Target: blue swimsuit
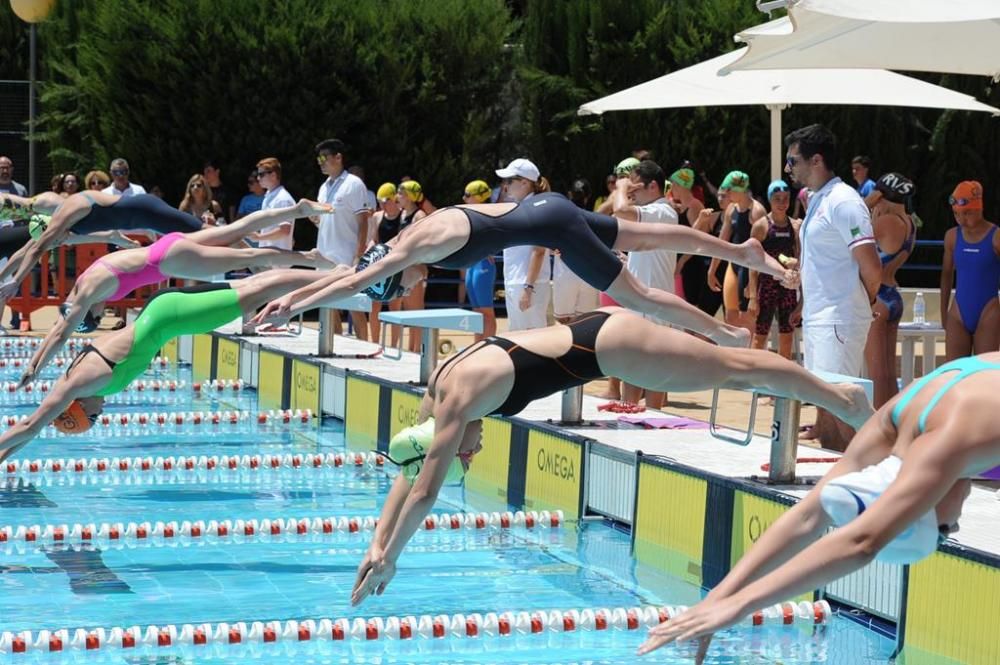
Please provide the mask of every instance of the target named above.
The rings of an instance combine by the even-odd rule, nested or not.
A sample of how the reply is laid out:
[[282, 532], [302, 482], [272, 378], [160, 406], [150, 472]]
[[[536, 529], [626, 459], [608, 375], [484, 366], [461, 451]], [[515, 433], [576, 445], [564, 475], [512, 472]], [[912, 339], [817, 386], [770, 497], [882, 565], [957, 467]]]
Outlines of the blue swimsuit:
[[108, 206], [99, 205], [85, 193], [83, 195], [93, 204], [89, 213], [72, 226], [72, 232], [83, 235], [96, 232], [118, 230], [126, 233], [139, 230], [150, 230], [164, 235], [175, 232], [187, 233], [200, 230], [202, 226], [201, 221], [189, 214], [177, 210], [156, 197], [148, 194], [123, 197]]
[[[903, 313], [903, 300], [896, 286], [881, 284], [876, 297], [889, 311], [888, 322], [893, 323], [901, 320]], [[900, 248], [895, 253], [884, 253], [881, 248], [877, 247], [880, 262], [884, 266], [891, 262], [903, 252], [911, 253], [915, 245], [916, 237], [916, 225], [909, 220], [910, 231]]]
[[960, 227], [957, 231], [956, 244], [954, 250], [954, 261], [956, 276], [955, 298], [962, 322], [969, 334], [975, 334], [982, 312], [990, 302], [997, 300], [997, 292], [1000, 281], [1000, 260], [993, 248], [993, 236], [998, 230], [994, 225], [983, 239], [975, 243], [967, 243]]

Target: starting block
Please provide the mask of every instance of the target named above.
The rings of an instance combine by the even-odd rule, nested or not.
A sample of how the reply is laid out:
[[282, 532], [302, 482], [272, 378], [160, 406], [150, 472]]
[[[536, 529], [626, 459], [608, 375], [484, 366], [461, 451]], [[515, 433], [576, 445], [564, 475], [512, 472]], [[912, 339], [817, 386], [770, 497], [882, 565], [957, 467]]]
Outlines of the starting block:
[[355, 311], [368, 313], [372, 312], [372, 300], [365, 294], [356, 294], [350, 297], [336, 302], [332, 305], [320, 309], [319, 322], [319, 332], [318, 355], [322, 357], [332, 357], [337, 356], [334, 352], [334, 316], [336, 311], [340, 310]]
[[[384, 311], [379, 314], [380, 322], [411, 327], [421, 328], [421, 355], [419, 383], [426, 384], [437, 363], [438, 353], [438, 338], [440, 330], [460, 330], [465, 332], [480, 333], [483, 329], [483, 318], [481, 313], [455, 308], [446, 309], [402, 311]], [[402, 359], [402, 335], [400, 339], [400, 346], [395, 349], [395, 354], [389, 355], [386, 343], [387, 327], [383, 327], [381, 343], [384, 350], [383, 357], [394, 360]]]

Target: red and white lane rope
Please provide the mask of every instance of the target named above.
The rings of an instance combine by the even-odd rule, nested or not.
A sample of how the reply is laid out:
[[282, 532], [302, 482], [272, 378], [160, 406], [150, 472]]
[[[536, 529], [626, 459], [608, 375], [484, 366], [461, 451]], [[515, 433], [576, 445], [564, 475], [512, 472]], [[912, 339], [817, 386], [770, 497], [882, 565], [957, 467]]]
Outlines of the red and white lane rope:
[[[101, 414], [94, 425], [105, 427], [139, 426], [145, 428], [152, 426], [159, 427], [189, 425], [238, 425], [242, 423], [255, 423], [260, 425], [302, 423], [309, 423], [318, 416], [311, 409], [273, 410], [253, 413], [244, 411], [211, 411], [135, 413]], [[28, 417], [27, 416], [6, 416], [0, 422], [9, 427]], [[62, 434], [55, 435], [51, 436], [74, 436]]]
[[0, 471], [6, 477], [31, 481], [42, 475], [80, 476], [85, 475], [134, 475], [155, 474], [159, 476], [166, 474], [182, 475], [194, 472], [213, 472], [219, 474], [240, 470], [260, 470], [383, 467], [385, 460], [383, 456], [375, 452], [354, 453], [269, 454], [206, 456], [132, 457], [59, 459], [13, 460], [4, 463]]
[[[8, 368], [19, 368], [26, 367], [29, 363], [33, 356], [23, 355], [15, 356], [0, 356], [0, 369]], [[71, 363], [76, 356], [71, 355], [62, 354], [54, 357], [51, 361], [54, 366], [59, 367], [63, 367]], [[156, 356], [150, 363], [150, 367], [155, 367], [164, 368], [169, 366], [171, 361], [168, 357], [162, 356]]]
[[[154, 522], [116, 522], [6, 526], [0, 526], [0, 543], [57, 543], [78, 544], [87, 542], [168, 543], [202, 542], [208, 538], [216, 539], [265, 540], [272, 537], [325, 535], [373, 531], [378, 521], [373, 517], [342, 517], [265, 518]], [[509, 512], [482, 513], [430, 514], [423, 521], [421, 529], [426, 531], [443, 530], [462, 530], [559, 528], [564, 521], [562, 511], [525, 511]]]
[[[10, 336], [0, 341], [0, 349], [36, 349], [43, 343], [44, 339], [36, 337], [24, 337]], [[64, 348], [72, 350], [91, 346], [91, 339], [70, 339], [64, 346]]]
[[[278, 643], [435, 639], [501, 639], [535, 634], [610, 631], [636, 631], [668, 621], [687, 610], [685, 606], [645, 607], [493, 612], [485, 613], [389, 617], [259, 621], [229, 623], [175, 624], [87, 629], [83, 628], [0, 633], [0, 654], [40, 652], [149, 649]], [[832, 614], [827, 601], [803, 602], [797, 604], [788, 602], [755, 613], [744, 622], [748, 626], [824, 625]]]
[[[210, 391], [219, 392], [231, 391], [238, 392], [244, 389], [244, 383], [240, 380], [216, 380], [205, 382], [195, 382], [188, 386], [187, 382], [174, 380], [140, 380], [130, 383], [122, 392], [176, 392], [183, 389], [189, 389], [196, 393], [205, 393]], [[54, 386], [57, 381], [37, 381], [25, 385], [21, 392], [26, 393], [48, 393]], [[13, 381], [0, 383], [0, 392], [9, 394], [18, 393], [18, 383]]]

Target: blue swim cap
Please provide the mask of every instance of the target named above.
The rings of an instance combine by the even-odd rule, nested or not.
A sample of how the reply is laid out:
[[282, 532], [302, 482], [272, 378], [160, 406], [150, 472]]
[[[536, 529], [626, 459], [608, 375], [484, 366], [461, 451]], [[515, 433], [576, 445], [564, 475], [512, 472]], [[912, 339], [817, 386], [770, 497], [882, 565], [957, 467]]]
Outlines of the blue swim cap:
[[[375, 300], [386, 302], [390, 301], [402, 295], [403, 291], [402, 282], [402, 271], [382, 279], [364, 289], [363, 293]], [[376, 244], [365, 252], [360, 258], [355, 271], [360, 272], [375, 263], [385, 258], [391, 249], [387, 244]]]
[[[77, 325], [75, 332], [80, 333], [87, 333], [92, 332], [99, 327], [102, 317], [93, 315], [89, 309], [85, 315], [85, 319]], [[72, 303], [65, 302], [59, 306], [59, 312], [64, 319], [67, 318]]]
[[776, 192], [783, 191], [787, 192], [790, 191], [789, 185], [783, 179], [777, 179], [770, 183], [767, 190], [767, 199], [770, 200]]

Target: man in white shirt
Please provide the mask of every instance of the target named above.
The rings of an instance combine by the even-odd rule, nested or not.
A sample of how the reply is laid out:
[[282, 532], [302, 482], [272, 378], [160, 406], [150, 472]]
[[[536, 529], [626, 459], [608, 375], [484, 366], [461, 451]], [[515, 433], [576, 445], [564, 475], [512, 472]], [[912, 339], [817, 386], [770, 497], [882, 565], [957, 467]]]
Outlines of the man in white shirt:
[[[622, 220], [641, 223], [678, 224], [679, 220], [675, 209], [665, 198], [665, 188], [666, 174], [660, 166], [651, 160], [643, 160], [635, 167], [627, 178], [619, 179], [611, 196], [614, 217]], [[676, 252], [660, 249], [648, 251], [635, 251], [628, 253], [627, 268], [638, 280], [647, 286], [673, 293], [675, 285]], [[630, 404], [636, 404], [642, 394], [641, 388], [623, 382], [622, 400]], [[662, 408], [665, 397], [665, 393], [646, 391], [646, 405], [651, 408]], [[645, 318], [662, 323], [666, 322], [646, 313]]]
[[126, 197], [142, 194], [146, 194], [146, 190], [140, 185], [132, 183], [129, 181], [130, 169], [128, 162], [123, 158], [115, 158], [110, 164], [110, 173], [112, 177], [112, 184], [103, 190], [103, 193], [119, 196]]
[[[344, 169], [346, 146], [343, 141], [333, 138], [319, 142], [315, 148], [320, 169], [327, 177], [319, 189], [318, 200], [333, 205], [333, 212], [311, 219], [318, 226], [317, 249], [327, 259], [341, 265], [355, 266], [366, 246], [368, 235], [367, 229], [370, 216], [374, 212], [368, 200], [368, 192], [364, 183], [361, 179]], [[361, 312], [351, 312], [352, 320], [357, 337], [363, 340], [367, 339], [368, 324], [366, 315]], [[339, 312], [334, 321], [335, 333], [341, 334]]]
[[[785, 170], [797, 184], [807, 187], [813, 192], [800, 232], [804, 358], [806, 368], [854, 376], [861, 376], [864, 348], [872, 317], [872, 309], [881, 279], [881, 265], [877, 254], [868, 208], [856, 190], [836, 176], [831, 167], [836, 162], [836, 137], [822, 125], [814, 124], [786, 135], [787, 158]], [[830, 449], [844, 450], [854, 431], [824, 411], [819, 411], [812, 435]]]

